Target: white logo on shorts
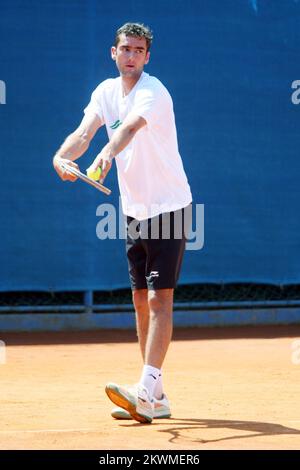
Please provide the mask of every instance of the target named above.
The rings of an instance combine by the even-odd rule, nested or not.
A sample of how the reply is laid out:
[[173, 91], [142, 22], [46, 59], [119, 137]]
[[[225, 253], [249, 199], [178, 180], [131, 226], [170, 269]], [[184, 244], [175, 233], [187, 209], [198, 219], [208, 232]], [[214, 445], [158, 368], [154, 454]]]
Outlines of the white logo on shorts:
[[151, 271], [149, 277], [159, 277], [159, 272], [157, 271]]

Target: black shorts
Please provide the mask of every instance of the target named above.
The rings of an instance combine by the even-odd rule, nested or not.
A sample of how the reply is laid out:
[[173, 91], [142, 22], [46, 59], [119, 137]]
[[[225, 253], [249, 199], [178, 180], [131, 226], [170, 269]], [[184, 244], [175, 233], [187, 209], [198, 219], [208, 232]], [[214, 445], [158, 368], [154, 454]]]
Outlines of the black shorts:
[[162, 214], [152, 218], [140, 221], [128, 216], [126, 230], [127, 235], [126, 248], [131, 286], [132, 290], [141, 289], [147, 289], [152, 290], [170, 288], [175, 288], [179, 277], [186, 241], [186, 235], [190, 224], [191, 212], [191, 206], [171, 212]]

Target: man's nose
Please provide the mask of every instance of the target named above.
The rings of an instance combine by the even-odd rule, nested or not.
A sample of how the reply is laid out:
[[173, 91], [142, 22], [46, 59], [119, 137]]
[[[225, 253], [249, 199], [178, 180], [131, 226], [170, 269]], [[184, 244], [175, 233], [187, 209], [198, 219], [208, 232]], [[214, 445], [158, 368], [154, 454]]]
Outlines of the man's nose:
[[129, 53], [128, 51], [128, 58], [129, 60], [133, 60], [135, 56], [134, 53], [134, 51], [130, 51]]

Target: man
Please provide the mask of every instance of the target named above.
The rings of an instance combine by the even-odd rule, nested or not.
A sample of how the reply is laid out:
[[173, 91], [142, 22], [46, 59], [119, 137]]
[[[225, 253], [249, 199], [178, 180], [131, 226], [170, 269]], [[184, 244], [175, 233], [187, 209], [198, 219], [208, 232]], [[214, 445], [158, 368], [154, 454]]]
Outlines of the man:
[[[54, 166], [61, 179], [73, 181], [77, 179], [59, 166], [63, 159], [76, 168], [74, 161], [86, 151], [97, 130], [105, 123], [109, 141], [95, 159], [90, 168], [94, 172], [100, 166], [102, 170], [101, 179], [103, 183], [115, 157], [123, 211], [127, 218], [127, 242], [126, 246], [133, 300], [136, 314], [137, 332], [144, 365], [139, 383], [131, 388], [111, 383], [106, 386], [107, 396], [119, 407], [111, 413], [116, 418], [131, 417], [140, 422], [151, 422], [153, 418], [171, 416], [169, 403], [163, 391], [161, 369], [172, 335], [173, 292], [179, 275], [185, 244], [185, 236], [175, 237], [177, 215], [184, 215], [184, 208], [190, 206], [192, 197], [179, 153], [172, 100], [168, 92], [159, 80], [142, 71], [150, 58], [149, 50], [152, 40], [152, 33], [149, 28], [137, 23], [127, 23], [117, 30], [114, 46], [110, 50], [120, 74], [119, 78], [104, 80], [93, 93], [90, 102], [84, 111], [85, 115], [79, 127], [68, 137], [54, 157]], [[158, 225], [159, 237], [151, 237], [151, 225], [155, 221]], [[163, 237], [162, 232], [166, 226], [165, 220], [169, 221], [170, 237]]]

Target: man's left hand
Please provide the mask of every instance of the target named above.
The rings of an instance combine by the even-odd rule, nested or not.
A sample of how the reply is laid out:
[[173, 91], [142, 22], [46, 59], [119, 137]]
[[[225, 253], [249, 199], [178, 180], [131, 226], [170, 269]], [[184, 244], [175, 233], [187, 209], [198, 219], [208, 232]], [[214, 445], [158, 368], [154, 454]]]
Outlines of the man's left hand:
[[107, 175], [110, 170], [112, 165], [112, 161], [113, 157], [112, 157], [110, 152], [105, 146], [100, 153], [97, 156], [92, 164], [92, 165], [87, 169], [93, 172], [95, 172], [99, 166], [102, 170], [100, 179], [100, 183], [103, 183]]

